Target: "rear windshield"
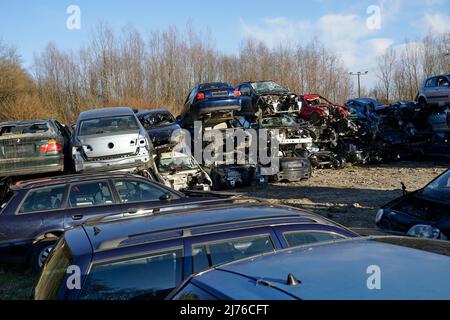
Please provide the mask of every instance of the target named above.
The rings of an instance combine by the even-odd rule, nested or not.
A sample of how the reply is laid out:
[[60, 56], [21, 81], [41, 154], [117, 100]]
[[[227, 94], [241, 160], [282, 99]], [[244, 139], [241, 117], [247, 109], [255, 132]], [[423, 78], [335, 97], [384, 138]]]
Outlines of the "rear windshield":
[[116, 133], [130, 131], [139, 129], [135, 116], [123, 116], [109, 117], [97, 119], [93, 119], [85, 120], [81, 121], [78, 134], [80, 136], [84, 136], [101, 134]]
[[209, 90], [222, 89], [226, 89], [233, 88], [231, 84], [227, 83], [211, 83], [207, 84], [204, 84], [199, 87], [200, 90]]
[[64, 282], [67, 272], [68, 267], [71, 265], [72, 257], [71, 252], [64, 238], [62, 238], [55, 247], [44, 266], [41, 276], [35, 288], [34, 297], [37, 300], [54, 300], [58, 298], [58, 294]]
[[29, 123], [31, 124], [26, 124], [8, 125], [0, 127], [0, 137], [5, 137], [15, 135], [37, 134], [40, 133], [47, 133], [51, 131], [50, 125], [47, 123]]

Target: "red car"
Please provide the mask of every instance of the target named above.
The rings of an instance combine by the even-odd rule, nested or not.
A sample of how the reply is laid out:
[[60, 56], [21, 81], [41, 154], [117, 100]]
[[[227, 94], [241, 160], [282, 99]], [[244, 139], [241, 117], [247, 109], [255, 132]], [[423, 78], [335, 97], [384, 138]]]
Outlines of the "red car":
[[350, 114], [347, 108], [343, 106], [332, 103], [325, 98], [317, 94], [306, 94], [299, 97], [302, 102], [302, 107], [300, 113], [300, 117], [307, 121], [317, 122], [321, 119], [325, 117], [330, 117], [334, 119], [342, 117], [346, 118]]

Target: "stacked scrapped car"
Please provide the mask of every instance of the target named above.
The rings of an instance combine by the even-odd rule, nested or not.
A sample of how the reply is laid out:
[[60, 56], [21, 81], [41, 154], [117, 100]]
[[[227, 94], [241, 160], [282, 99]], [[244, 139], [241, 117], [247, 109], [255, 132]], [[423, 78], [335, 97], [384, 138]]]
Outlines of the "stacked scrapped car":
[[73, 136], [72, 143], [72, 151], [76, 172], [83, 172], [95, 170], [100, 170], [113, 171], [122, 170], [132, 172], [145, 172], [150, 166], [152, 147], [150, 139], [147, 132], [137, 118], [133, 110], [125, 107], [118, 107], [114, 108], [105, 108], [86, 111], [80, 114], [76, 124], [76, 130]]
[[168, 110], [162, 109], [155, 110], [140, 110], [136, 111], [136, 115], [141, 123], [147, 131], [152, 143], [154, 147], [161, 145], [169, 144], [171, 141], [172, 134], [180, 128], [172, 114]]
[[209, 176], [190, 153], [182, 150], [178, 151], [174, 150], [174, 145], [169, 144], [161, 146], [155, 148], [155, 154], [154, 156], [152, 172], [156, 179], [158, 181], [176, 190], [202, 190], [207, 191], [211, 189], [212, 182]]
[[57, 120], [32, 120], [30, 121], [20, 121], [0, 123], [0, 177], [10, 177], [46, 173], [63, 172], [70, 169], [70, 130], [62, 125]]
[[296, 114], [300, 112], [302, 105], [297, 95], [291, 92], [286, 88], [272, 81], [251, 81], [247, 82], [243, 82], [236, 87], [241, 93], [242, 96], [241, 101], [242, 106], [241, 111], [236, 113], [236, 114], [244, 116], [248, 119], [252, 119], [264, 115], [273, 115], [281, 113]]

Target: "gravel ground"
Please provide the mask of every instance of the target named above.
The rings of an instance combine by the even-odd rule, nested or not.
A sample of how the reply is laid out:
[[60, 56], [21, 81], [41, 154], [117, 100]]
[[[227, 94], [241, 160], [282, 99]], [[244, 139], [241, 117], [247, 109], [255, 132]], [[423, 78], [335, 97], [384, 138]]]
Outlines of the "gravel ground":
[[373, 228], [375, 215], [380, 206], [402, 195], [401, 182], [405, 183], [407, 190], [412, 191], [420, 188], [444, 171], [448, 167], [429, 162], [399, 162], [395, 163], [369, 166], [354, 166], [339, 170], [326, 169], [322, 170], [315, 170], [311, 179], [294, 183], [278, 183], [270, 185], [264, 189], [241, 189], [237, 191], [242, 194], [266, 199], [273, 203], [280, 203], [302, 208], [318, 213], [337, 222], [349, 227], [364, 228]]

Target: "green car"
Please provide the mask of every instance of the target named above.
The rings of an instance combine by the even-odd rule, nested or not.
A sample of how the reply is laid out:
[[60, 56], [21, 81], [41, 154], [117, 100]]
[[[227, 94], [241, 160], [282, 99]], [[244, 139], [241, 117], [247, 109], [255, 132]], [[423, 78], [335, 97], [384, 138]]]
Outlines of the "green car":
[[70, 159], [69, 151], [70, 153], [70, 130], [55, 120], [32, 120], [30, 121], [22, 121], [6, 122], [0, 123], [0, 177], [12, 177], [54, 172], [64, 172]]

